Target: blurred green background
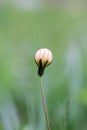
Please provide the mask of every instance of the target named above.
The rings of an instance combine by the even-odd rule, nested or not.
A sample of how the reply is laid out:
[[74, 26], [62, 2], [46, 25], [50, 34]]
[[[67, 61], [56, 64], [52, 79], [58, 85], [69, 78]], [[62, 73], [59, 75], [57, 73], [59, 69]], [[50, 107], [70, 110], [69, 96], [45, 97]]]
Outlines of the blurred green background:
[[39, 1], [29, 0], [22, 1], [10, 0], [8, 2], [4, 0], [5, 1], [0, 1], [0, 130], [47, 130], [43, 109], [43, 106], [41, 101], [40, 84], [39, 76], [37, 74], [37, 67], [34, 61], [34, 55], [37, 49], [46, 47], [52, 51], [53, 55], [53, 61], [51, 65], [46, 69], [43, 77], [43, 81], [46, 104], [47, 104], [47, 109], [52, 130], [64, 130], [66, 120], [67, 102], [69, 96], [68, 124], [67, 130], [87, 130], [87, 18], [86, 1], [62, 1], [55, 1], [43, 0]]

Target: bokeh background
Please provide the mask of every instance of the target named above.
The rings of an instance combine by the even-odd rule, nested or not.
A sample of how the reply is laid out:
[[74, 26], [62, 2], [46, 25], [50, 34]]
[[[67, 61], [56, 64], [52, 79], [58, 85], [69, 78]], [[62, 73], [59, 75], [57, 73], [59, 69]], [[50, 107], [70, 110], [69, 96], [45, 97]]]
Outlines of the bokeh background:
[[[64, 130], [65, 128], [66, 120], [68, 123], [67, 130], [87, 130], [87, 8], [87, 0], [7, 0], [0, 0], [0, 130], [47, 130], [43, 109], [43, 106], [41, 101], [40, 84], [39, 76], [37, 74], [37, 67], [34, 61], [34, 55], [37, 49], [46, 47], [52, 50], [53, 56], [53, 61], [51, 65], [46, 69], [43, 77], [43, 81], [46, 104], [47, 104], [47, 109], [52, 130]], [[68, 109], [68, 120], [66, 114]]]

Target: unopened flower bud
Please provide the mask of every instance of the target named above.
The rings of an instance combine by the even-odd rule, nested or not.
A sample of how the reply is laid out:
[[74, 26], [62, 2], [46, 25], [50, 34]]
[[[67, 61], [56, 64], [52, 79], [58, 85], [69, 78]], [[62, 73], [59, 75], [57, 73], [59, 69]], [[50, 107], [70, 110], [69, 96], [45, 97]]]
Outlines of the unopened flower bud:
[[34, 58], [36, 63], [38, 67], [38, 75], [41, 76], [43, 75], [44, 71], [44, 70], [52, 61], [52, 53], [49, 49], [43, 48], [44, 49], [40, 49], [36, 52], [35, 57], [36, 58]]

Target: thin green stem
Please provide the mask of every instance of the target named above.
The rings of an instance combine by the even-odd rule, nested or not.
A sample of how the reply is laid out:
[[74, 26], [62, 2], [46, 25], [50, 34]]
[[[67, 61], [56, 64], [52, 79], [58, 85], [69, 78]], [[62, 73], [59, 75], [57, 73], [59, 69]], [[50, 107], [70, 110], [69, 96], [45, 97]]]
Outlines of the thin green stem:
[[42, 75], [40, 78], [40, 85], [41, 89], [42, 101], [44, 110], [46, 121], [48, 129], [49, 130], [51, 130], [49, 122], [48, 116], [46, 108], [46, 105], [44, 97], [44, 93], [42, 81]]
[[68, 126], [69, 114], [70, 101], [70, 97], [68, 93], [68, 95], [66, 104], [66, 108], [65, 119], [65, 130], [68, 130]]

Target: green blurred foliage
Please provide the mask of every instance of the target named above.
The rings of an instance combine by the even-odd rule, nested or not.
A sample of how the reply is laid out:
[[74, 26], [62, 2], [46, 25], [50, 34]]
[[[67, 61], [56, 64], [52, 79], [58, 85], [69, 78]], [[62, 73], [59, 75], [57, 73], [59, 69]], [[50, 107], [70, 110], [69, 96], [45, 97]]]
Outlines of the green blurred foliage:
[[41, 99], [39, 83], [39, 78], [37, 74], [37, 67], [34, 61], [34, 55], [37, 49], [45, 47], [51, 49], [53, 54], [53, 61], [51, 65], [46, 69], [43, 78], [44, 90], [45, 94], [45, 98], [47, 106], [47, 109], [52, 130], [64, 130], [64, 122], [65, 118], [67, 97], [69, 92], [70, 98], [69, 111], [68, 130], [87, 130], [87, 11], [69, 11], [53, 9], [44, 9], [36, 11], [25, 11], [16, 9], [9, 7], [2, 7], [0, 10], [0, 130], [46, 130], [46, 124]]

